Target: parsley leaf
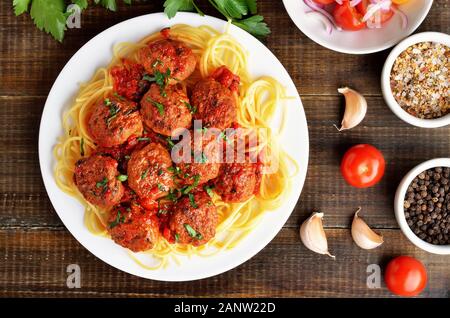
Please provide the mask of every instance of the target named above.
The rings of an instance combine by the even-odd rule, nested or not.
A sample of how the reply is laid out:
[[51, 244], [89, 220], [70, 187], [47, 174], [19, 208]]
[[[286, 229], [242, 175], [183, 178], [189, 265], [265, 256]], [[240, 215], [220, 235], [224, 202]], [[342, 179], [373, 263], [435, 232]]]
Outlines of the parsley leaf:
[[20, 15], [23, 13], [28, 11], [29, 3], [30, 5], [31, 0], [13, 0], [14, 12], [16, 16]]
[[197, 112], [197, 108], [196, 107], [191, 105], [190, 103], [186, 102], [184, 102], [185, 106], [187, 107], [191, 114], [193, 114]]
[[35, 24], [39, 30], [43, 30], [47, 33], [51, 34], [54, 38], [60, 42], [62, 42], [66, 28], [66, 20], [67, 18], [65, 14], [65, 4], [64, 0], [33, 0], [31, 7], [30, 14]]
[[195, 201], [194, 195], [192, 193], [188, 193], [188, 197], [189, 197], [190, 204], [194, 209], [198, 208], [198, 206], [196, 202]]
[[163, 116], [164, 116], [165, 112], [164, 111], [164, 105], [151, 99], [150, 97], [147, 97], [147, 101], [148, 101], [154, 105], [157, 109], [160, 115]]
[[205, 187], [204, 185], [204, 189], [211, 198], [213, 198], [213, 194], [214, 195], [212, 190], [214, 187], [213, 185], [209, 186], [210, 185], [206, 185]]
[[125, 216], [122, 216], [120, 211], [117, 211], [116, 219], [112, 222], [109, 224], [109, 228], [111, 229], [115, 227], [121, 223], [124, 223], [125, 221]]
[[248, 32], [257, 37], [264, 37], [271, 33], [271, 32], [266, 23], [262, 21], [265, 19], [260, 15], [256, 15], [242, 20], [234, 21], [232, 23]]
[[148, 174], [149, 170], [150, 169], [148, 169], [144, 170], [141, 174], [141, 178], [140, 176], [141, 180], [142, 180], [146, 178]]
[[200, 175], [194, 175], [193, 177], [194, 181], [191, 185], [183, 187], [184, 188], [180, 189], [181, 194], [187, 194], [195, 188], [197, 187], [200, 179]]
[[190, 225], [185, 223], [186, 224], [183, 224], [190, 237], [200, 240], [204, 237], [200, 233], [193, 229]]
[[178, 11], [190, 11], [194, 9], [194, 5], [193, 0], [166, 0], [164, 3], [164, 12], [167, 16], [170, 19], [174, 17]]
[[96, 187], [99, 188], [106, 188], [108, 181], [108, 180], [105, 176], [101, 181], [97, 182], [96, 183]]
[[84, 144], [84, 138], [81, 138], [80, 145], [80, 155], [83, 156], [85, 155]]
[[107, 9], [111, 11], [116, 11], [117, 9], [117, 5], [115, 0], [94, 0], [95, 5], [96, 4], [99, 4], [106, 8]]
[[122, 174], [118, 176], [117, 175], [117, 180], [122, 181], [120, 182], [125, 182], [128, 178], [128, 176], [126, 175], [122, 175]]
[[248, 13], [247, 2], [246, 0], [215, 0], [214, 2], [220, 10], [218, 11], [222, 12], [227, 17], [238, 19], [242, 19], [243, 15], [247, 15]]
[[88, 6], [88, 1], [86, 0], [72, 0], [72, 3], [77, 5], [83, 10], [87, 8]]

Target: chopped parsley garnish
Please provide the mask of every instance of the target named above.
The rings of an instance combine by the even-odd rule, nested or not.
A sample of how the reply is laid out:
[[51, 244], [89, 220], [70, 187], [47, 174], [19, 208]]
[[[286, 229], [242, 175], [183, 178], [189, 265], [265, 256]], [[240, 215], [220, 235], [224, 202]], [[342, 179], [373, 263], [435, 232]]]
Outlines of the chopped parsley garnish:
[[117, 211], [116, 219], [112, 222], [109, 224], [109, 228], [111, 229], [120, 224], [120, 223], [124, 223], [125, 221], [125, 216], [122, 216], [120, 211]]
[[225, 140], [223, 141], [228, 141], [228, 138], [226, 134], [222, 131], [221, 133], [220, 131], [219, 138]]
[[83, 156], [85, 155], [84, 144], [84, 138], [81, 138], [80, 145], [80, 155]]
[[205, 188], [204, 189], [211, 198], [213, 197], [213, 193], [212, 189], [215, 187], [211, 185], [212, 186], [207, 185], [203, 187]]
[[190, 237], [200, 240], [204, 237], [200, 233], [195, 230], [188, 224], [184, 224], [184, 226]]
[[164, 116], [164, 105], [151, 99], [152, 98], [147, 97], [146, 99], [156, 107], [158, 111], [161, 116]]
[[168, 144], [168, 145], [170, 148], [171, 150], [175, 145], [175, 144], [172, 140], [170, 136], [166, 138], [166, 140]]
[[197, 163], [205, 163], [209, 160], [208, 159], [204, 152], [203, 151], [201, 152], [196, 154], [194, 159], [195, 159], [196, 164]]
[[126, 175], [122, 175], [122, 174], [118, 176], [117, 175], [117, 180], [122, 181], [120, 182], [125, 182], [128, 178], [128, 176]]
[[129, 160], [131, 157], [132, 156], [126, 155], [123, 157], [127, 160]]
[[120, 109], [115, 103], [111, 102], [110, 101], [109, 99], [105, 99], [105, 104], [108, 108], [109, 106], [109, 114], [106, 121], [107, 123], [108, 126], [112, 120], [116, 117], [120, 110]]
[[202, 132], [204, 134], [206, 134], [208, 130], [208, 128], [206, 127], [201, 127], [203, 128], [198, 128], [197, 131]]
[[126, 100], [123, 96], [120, 95], [116, 92], [114, 92], [113, 95], [119, 99], [123, 101]]
[[187, 194], [195, 188], [197, 187], [200, 179], [200, 175], [194, 175], [193, 177], [194, 181], [191, 185], [183, 187], [180, 191], [183, 195]]
[[166, 97], [167, 95], [165, 91], [165, 89], [168, 84], [170, 78], [171, 72], [169, 68], [168, 67], [165, 73], [160, 72], [159, 70], [155, 70], [154, 74], [153, 76], [147, 75], [147, 74], [143, 76], [143, 80], [146, 80], [150, 82], [155, 82], [160, 88], [160, 92], [163, 97]]
[[177, 242], [178, 244], [179, 240], [179, 234], [177, 233], [175, 233], [175, 242]]
[[149, 169], [147, 169], [143, 171], [141, 175], [141, 180], [146, 178], [149, 171]]
[[194, 195], [192, 193], [188, 193], [188, 195], [190, 203], [191, 206], [196, 209], [197, 207], [198, 209], [198, 206], [196, 202], [195, 201]]
[[159, 169], [157, 172], [157, 175], [160, 176], [164, 173], [163, 169]]
[[178, 195], [177, 197], [178, 191], [179, 190], [173, 189], [175, 190], [170, 190], [168, 196], [167, 194], [167, 199], [168, 199], [173, 202], [176, 202], [178, 199]]
[[106, 188], [108, 181], [108, 180], [105, 176], [102, 180], [96, 183], [96, 187], [99, 188]]
[[164, 192], [166, 190], [165, 186], [159, 183], [158, 182], [157, 186], [159, 190]]
[[190, 103], [186, 102], [184, 102], [185, 106], [187, 107], [191, 114], [193, 114], [197, 112], [197, 108], [196, 107], [191, 105]]
[[146, 137], [140, 137], [136, 139], [139, 141], [150, 141], [150, 138]]

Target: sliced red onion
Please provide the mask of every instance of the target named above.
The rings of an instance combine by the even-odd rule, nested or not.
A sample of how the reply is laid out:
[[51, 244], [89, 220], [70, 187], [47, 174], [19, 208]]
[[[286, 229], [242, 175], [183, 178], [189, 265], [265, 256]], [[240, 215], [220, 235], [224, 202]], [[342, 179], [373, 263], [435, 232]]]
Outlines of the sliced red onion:
[[325, 28], [328, 34], [330, 34], [332, 33], [333, 25], [331, 21], [324, 15], [321, 13], [317, 11], [312, 11], [307, 13], [308, 16], [314, 17], [320, 21], [321, 21]]
[[350, 6], [353, 7], [357, 6], [362, 0], [351, 0], [350, 2]]
[[408, 24], [408, 18], [406, 14], [403, 11], [399, 9], [394, 6], [391, 7], [391, 8], [394, 13], [399, 14], [402, 20], [402, 29], [406, 29], [406, 28]]
[[376, 2], [372, 2], [374, 1], [372, 0], [370, 5], [367, 7], [367, 11], [362, 20], [364, 22], [365, 22], [372, 18], [373, 15], [377, 12], [381, 10], [390, 10], [392, 3], [390, 0], [380, 0]]
[[331, 14], [311, 0], [303, 0], [306, 5], [311, 9], [324, 15], [325, 17], [329, 19], [329, 20], [336, 29], [340, 31], [343, 29], [337, 25], [336, 24]]

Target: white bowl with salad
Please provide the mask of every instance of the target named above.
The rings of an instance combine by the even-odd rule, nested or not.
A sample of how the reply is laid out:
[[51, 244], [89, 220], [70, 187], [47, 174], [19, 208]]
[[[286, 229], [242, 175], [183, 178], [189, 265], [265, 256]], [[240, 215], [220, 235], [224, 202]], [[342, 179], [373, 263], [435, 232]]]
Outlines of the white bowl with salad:
[[290, 17], [299, 29], [307, 36], [318, 44], [335, 51], [351, 54], [366, 54], [380, 51], [392, 47], [417, 29], [427, 15], [432, 5], [433, 0], [283, 0], [284, 5]]

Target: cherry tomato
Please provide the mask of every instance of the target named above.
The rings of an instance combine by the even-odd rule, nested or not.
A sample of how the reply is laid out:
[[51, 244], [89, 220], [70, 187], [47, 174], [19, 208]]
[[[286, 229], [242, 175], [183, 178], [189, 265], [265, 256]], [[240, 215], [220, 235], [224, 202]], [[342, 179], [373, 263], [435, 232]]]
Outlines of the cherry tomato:
[[361, 144], [351, 147], [345, 154], [341, 163], [341, 172], [345, 180], [352, 186], [360, 188], [364, 188], [372, 186], [379, 182], [384, 175], [385, 167], [385, 160], [381, 152], [373, 146], [368, 144]]
[[344, 1], [341, 5], [337, 3], [333, 11], [333, 15], [336, 23], [345, 30], [355, 31], [360, 30], [366, 27], [366, 24], [362, 20], [363, 16], [355, 7], [351, 7], [349, 1]]
[[313, 1], [319, 4], [325, 5], [330, 4], [335, 2], [335, 0], [315, 0]]
[[418, 260], [412, 257], [406, 256], [399, 256], [390, 261], [387, 266], [384, 277], [385, 278], [385, 282], [389, 290], [395, 294], [402, 296], [414, 296], [419, 294], [425, 287], [427, 283], [427, 274], [424, 265]]
[[[356, 7], [359, 13], [364, 17], [367, 11], [367, 7], [371, 4], [370, 0], [362, 0]], [[385, 22], [392, 18], [392, 17], [394, 13], [392, 10], [385, 11], [381, 10], [378, 12], [381, 12], [380, 19], [380, 23], [384, 23]], [[373, 22], [375, 22], [375, 16], [373, 16], [369, 19]]]

